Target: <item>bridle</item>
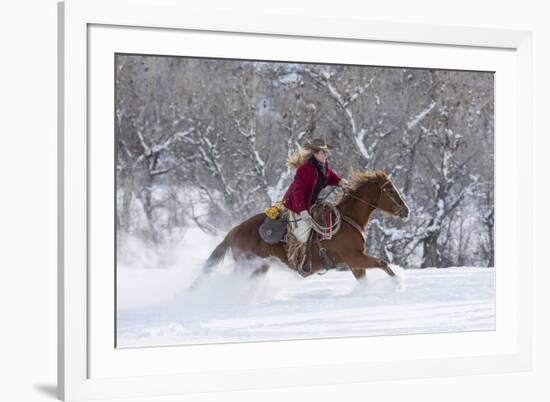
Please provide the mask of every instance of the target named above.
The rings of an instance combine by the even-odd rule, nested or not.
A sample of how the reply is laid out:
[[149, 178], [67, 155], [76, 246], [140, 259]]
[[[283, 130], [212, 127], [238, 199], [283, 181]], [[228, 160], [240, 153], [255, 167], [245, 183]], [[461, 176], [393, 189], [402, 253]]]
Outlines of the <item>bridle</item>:
[[[349, 196], [359, 201], [364, 204], [368, 205], [378, 210], [382, 195], [385, 194], [396, 207], [398, 211], [405, 207], [401, 205], [391, 195], [387, 193], [386, 188], [387, 184], [391, 184], [391, 180], [386, 180], [380, 187], [380, 195], [378, 200], [377, 205], [370, 203], [355, 195], [351, 192], [344, 189], [344, 194]], [[366, 186], [367, 182], [366, 184], [363, 186]]]
[[[406, 208], [406, 206], [404, 202], [403, 205], [401, 205], [399, 204], [392, 195], [386, 192], [385, 187], [388, 183], [392, 183], [388, 179], [381, 187], [382, 191], [381, 192], [380, 198], [381, 198], [382, 192], [386, 193], [385, 194], [390, 200], [393, 204], [393, 205], [397, 207], [397, 211], [401, 211], [401, 209]], [[395, 189], [395, 187], [394, 186], [394, 190], [398, 192], [399, 191]], [[379, 203], [380, 201], [380, 199], [379, 198]]]

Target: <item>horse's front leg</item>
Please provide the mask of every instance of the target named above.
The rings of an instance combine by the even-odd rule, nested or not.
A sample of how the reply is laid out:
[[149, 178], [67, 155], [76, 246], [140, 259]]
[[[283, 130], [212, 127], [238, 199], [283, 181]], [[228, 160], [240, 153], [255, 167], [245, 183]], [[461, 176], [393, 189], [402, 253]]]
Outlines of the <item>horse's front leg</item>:
[[394, 277], [395, 274], [386, 261], [379, 259], [366, 255], [361, 252], [354, 253], [350, 258], [346, 258], [346, 262], [350, 267], [354, 276], [358, 281], [364, 278], [366, 274], [366, 269], [373, 268], [379, 268], [383, 270], [390, 276]]

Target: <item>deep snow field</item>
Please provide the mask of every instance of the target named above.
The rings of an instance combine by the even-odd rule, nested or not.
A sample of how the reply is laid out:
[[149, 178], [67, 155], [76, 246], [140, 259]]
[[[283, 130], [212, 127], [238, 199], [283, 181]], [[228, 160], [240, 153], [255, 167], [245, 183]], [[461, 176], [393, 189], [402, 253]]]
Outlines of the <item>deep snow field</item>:
[[333, 337], [389, 335], [461, 331], [491, 330], [495, 328], [495, 269], [470, 267], [415, 269], [406, 270], [393, 266], [398, 278], [391, 278], [379, 269], [368, 270], [366, 281], [357, 282], [350, 272], [335, 272], [303, 278], [279, 264], [274, 264], [266, 276], [250, 280], [247, 275], [236, 270], [229, 253], [218, 271], [203, 281], [197, 289], [190, 291], [189, 287], [200, 272], [201, 264], [222, 238], [209, 236], [197, 229], [190, 229], [183, 244], [154, 253], [137, 243], [128, 243], [124, 256], [119, 257], [117, 267], [117, 347], [130, 347], [322, 338]]

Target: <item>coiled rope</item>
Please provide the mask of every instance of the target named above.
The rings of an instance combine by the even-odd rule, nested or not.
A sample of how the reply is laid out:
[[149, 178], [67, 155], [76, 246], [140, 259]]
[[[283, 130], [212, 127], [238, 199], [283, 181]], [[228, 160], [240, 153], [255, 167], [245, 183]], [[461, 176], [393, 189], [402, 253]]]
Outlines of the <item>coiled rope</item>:
[[341, 214], [339, 210], [333, 205], [326, 204], [330, 209], [331, 213], [334, 213], [334, 223], [329, 226], [324, 226], [315, 221], [312, 216], [311, 218], [312, 228], [315, 232], [319, 234], [324, 238], [328, 239], [332, 238], [333, 233], [337, 233], [341, 225]]
[[[328, 226], [324, 226], [315, 221], [313, 217], [311, 217], [312, 228], [315, 232], [319, 234], [325, 239], [331, 239], [333, 234], [337, 232], [340, 228], [341, 224], [341, 214], [335, 205], [330, 204], [326, 203], [325, 205], [329, 207], [331, 211], [335, 216], [333, 225]], [[315, 203], [321, 203], [328, 198], [333, 191], [338, 187], [335, 186], [322, 198]]]

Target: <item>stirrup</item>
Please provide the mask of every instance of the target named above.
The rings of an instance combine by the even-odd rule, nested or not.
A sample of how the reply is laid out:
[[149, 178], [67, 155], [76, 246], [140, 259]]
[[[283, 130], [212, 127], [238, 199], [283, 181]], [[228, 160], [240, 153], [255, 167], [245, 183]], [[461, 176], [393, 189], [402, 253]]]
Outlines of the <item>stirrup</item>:
[[336, 268], [336, 266], [334, 262], [331, 257], [327, 254], [326, 248], [322, 247], [319, 250], [319, 254], [321, 262], [321, 266], [325, 269], [327, 270]]

